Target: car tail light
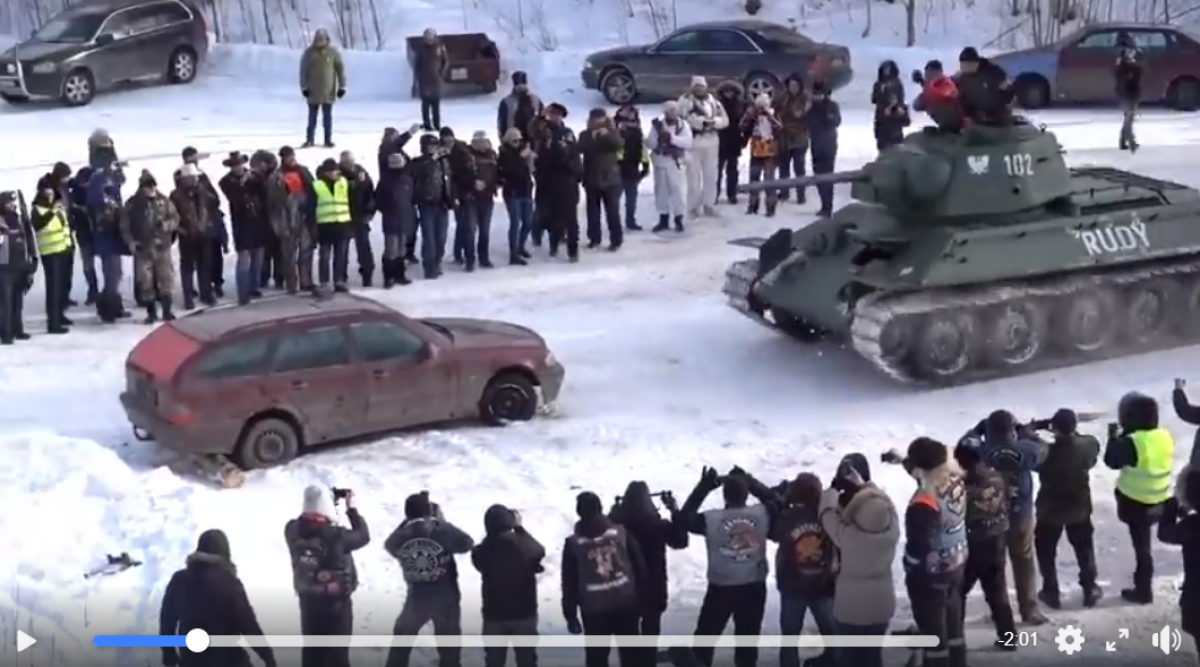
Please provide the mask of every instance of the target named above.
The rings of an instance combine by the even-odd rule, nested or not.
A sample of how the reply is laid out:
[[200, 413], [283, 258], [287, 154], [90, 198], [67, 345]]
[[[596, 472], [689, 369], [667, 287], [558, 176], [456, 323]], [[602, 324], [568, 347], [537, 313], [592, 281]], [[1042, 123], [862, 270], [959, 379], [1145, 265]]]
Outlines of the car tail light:
[[176, 426], [188, 426], [193, 425], [196, 421], [196, 415], [189, 407], [182, 403], [160, 395], [158, 405], [158, 412], [163, 419]]

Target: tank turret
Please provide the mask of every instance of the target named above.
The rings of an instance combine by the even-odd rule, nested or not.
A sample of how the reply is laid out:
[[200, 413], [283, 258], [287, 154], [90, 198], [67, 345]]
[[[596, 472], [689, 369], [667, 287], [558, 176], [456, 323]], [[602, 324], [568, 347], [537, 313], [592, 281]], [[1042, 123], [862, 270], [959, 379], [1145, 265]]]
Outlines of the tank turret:
[[995, 217], [1042, 208], [1070, 196], [1072, 187], [1071, 174], [1064, 161], [1062, 149], [1053, 133], [1026, 123], [1004, 127], [970, 126], [957, 135], [929, 130], [913, 133], [901, 144], [883, 152], [877, 159], [859, 170], [739, 185], [739, 191], [745, 193], [830, 183], [851, 183], [851, 198], [860, 202], [882, 205], [892, 215], [905, 223], [932, 224], [939, 220], [969, 217], [976, 223]]

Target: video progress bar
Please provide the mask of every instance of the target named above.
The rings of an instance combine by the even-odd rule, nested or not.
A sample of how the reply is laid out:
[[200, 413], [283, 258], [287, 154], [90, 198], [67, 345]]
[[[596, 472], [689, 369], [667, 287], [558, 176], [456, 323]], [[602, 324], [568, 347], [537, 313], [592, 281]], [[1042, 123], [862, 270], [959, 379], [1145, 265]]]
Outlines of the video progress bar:
[[744, 647], [773, 648], [789, 647], [804, 648], [858, 648], [873, 647], [914, 649], [936, 647], [938, 643], [936, 636], [914, 635], [860, 636], [854, 635], [803, 635], [799, 636], [767, 635], [742, 637], [730, 635], [704, 636], [687, 635], [592, 637], [586, 635], [450, 636], [419, 635], [415, 636], [372, 635], [334, 636], [271, 635], [261, 636], [209, 636], [201, 631], [194, 631], [187, 636], [103, 635], [94, 637], [93, 646], [105, 648], [187, 648], [195, 652], [201, 652], [209, 647], [334, 648], [387, 648], [395, 646], [422, 648], [450, 647], [475, 648], [506, 646], [533, 647], [548, 649], [616, 645], [621, 647], [650, 648], [677, 646], [723, 648]]

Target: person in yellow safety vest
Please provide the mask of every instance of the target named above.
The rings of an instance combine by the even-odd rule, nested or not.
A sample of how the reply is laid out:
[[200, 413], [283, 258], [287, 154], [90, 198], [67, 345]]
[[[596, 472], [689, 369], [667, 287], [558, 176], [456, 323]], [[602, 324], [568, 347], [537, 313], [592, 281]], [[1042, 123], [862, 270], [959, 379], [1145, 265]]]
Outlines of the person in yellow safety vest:
[[33, 202], [31, 214], [38, 253], [41, 258], [44, 279], [45, 307], [47, 318], [47, 332], [53, 334], [66, 334], [70, 321], [66, 316], [68, 289], [67, 277], [73, 271], [72, 252], [74, 246], [67, 213], [62, 204], [55, 201], [54, 190], [47, 188], [39, 191]]
[[627, 231], [639, 231], [644, 229], [636, 222], [639, 184], [650, 174], [651, 160], [651, 152], [645, 141], [645, 135], [640, 123], [640, 114], [636, 107], [631, 104], [627, 104], [620, 107], [614, 114], [614, 120], [623, 140], [623, 147], [618, 159], [621, 167], [622, 185], [622, 196], [624, 200], [624, 226]]
[[350, 203], [350, 182], [342, 175], [338, 162], [330, 158], [322, 163], [312, 184], [312, 200], [315, 207], [313, 215], [316, 225], [316, 235], [318, 246], [318, 283], [321, 290], [327, 290], [331, 279], [331, 262], [334, 291], [348, 292], [348, 247], [353, 233], [352, 214]]
[[1154, 570], [1151, 535], [1165, 504], [1171, 497], [1171, 483], [1174, 458], [1174, 440], [1170, 433], [1159, 426], [1159, 406], [1154, 398], [1135, 392], [1122, 397], [1118, 409], [1118, 423], [1110, 424], [1104, 459], [1106, 467], [1119, 471], [1115, 492], [1118, 518], [1128, 526], [1135, 557], [1134, 587], [1121, 590], [1122, 598], [1132, 603], [1147, 604], [1153, 602], [1152, 581]]

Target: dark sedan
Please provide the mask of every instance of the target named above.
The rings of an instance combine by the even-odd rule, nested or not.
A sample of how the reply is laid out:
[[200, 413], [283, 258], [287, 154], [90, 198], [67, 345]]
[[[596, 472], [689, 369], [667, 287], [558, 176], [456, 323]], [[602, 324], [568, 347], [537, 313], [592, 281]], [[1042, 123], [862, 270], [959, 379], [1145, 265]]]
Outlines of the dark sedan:
[[785, 26], [764, 21], [747, 19], [694, 24], [680, 29], [651, 45], [621, 47], [593, 53], [584, 63], [581, 75], [586, 88], [600, 91], [611, 104], [654, 99], [672, 99], [684, 93], [693, 76], [704, 76], [714, 85], [725, 80], [741, 81], [751, 98], [760, 94], [775, 95], [788, 75], [799, 73], [808, 81], [820, 76], [836, 89], [848, 84], [853, 75], [849, 50], [844, 46], [818, 43]]
[[997, 55], [990, 59], [1005, 69], [1013, 83], [1018, 104], [1027, 109], [1042, 108], [1053, 103], [1084, 104], [1116, 102], [1116, 90], [1113, 73], [1117, 51], [1117, 36], [1127, 32], [1144, 55], [1143, 101], [1155, 103], [1165, 103], [1176, 109], [1193, 110], [1200, 108], [1200, 40], [1177, 26], [1109, 23], [1096, 24], [1081, 28], [1051, 45]]
[[96, 94], [124, 82], [159, 80], [180, 84], [192, 82], [209, 50], [206, 23], [198, 8], [184, 0], [84, 0], [53, 16], [28, 39], [0, 55], [0, 97], [11, 105], [38, 99], [58, 100], [73, 107], [89, 104]]

